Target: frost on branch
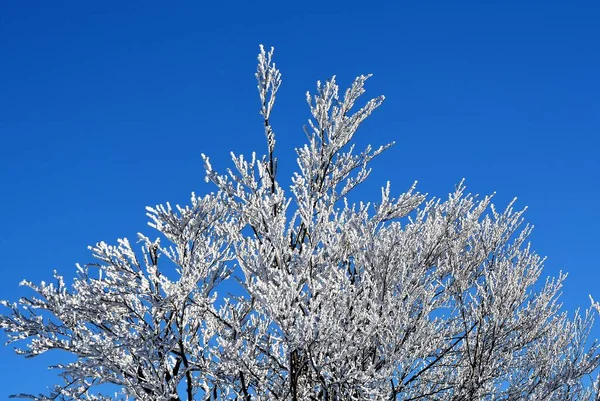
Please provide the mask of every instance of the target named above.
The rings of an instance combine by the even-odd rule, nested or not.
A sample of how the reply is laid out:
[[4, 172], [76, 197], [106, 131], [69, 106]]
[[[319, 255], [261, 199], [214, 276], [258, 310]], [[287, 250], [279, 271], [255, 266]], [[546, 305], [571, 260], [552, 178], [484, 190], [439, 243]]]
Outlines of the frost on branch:
[[[341, 96], [335, 78], [317, 85], [316, 94], [306, 94], [311, 116], [304, 130], [307, 142], [296, 150], [298, 169], [287, 192], [277, 177], [276, 140], [270, 117], [282, 78], [273, 61], [273, 52], [261, 47], [256, 75], [267, 148], [265, 157], [232, 155], [232, 167], [223, 174], [214, 170], [205, 155], [206, 178], [217, 190], [201, 198], [193, 194], [189, 206], [161, 205], [147, 208], [150, 224], [158, 233], [156, 240], [140, 234], [141, 251], [136, 251], [126, 238], [112, 245], [102, 242], [90, 248], [97, 262], [78, 267], [72, 286], [56, 273], [51, 283], [22, 282], [36, 294], [14, 303], [3, 302], [7, 312], [0, 317], [0, 325], [23, 356], [33, 357], [52, 349], [62, 350], [74, 357], [72, 362], [56, 366], [65, 381], [42, 396], [20, 395], [39, 400], [287, 400], [598, 400], [600, 380], [591, 378], [600, 363], [598, 345], [588, 339], [593, 320], [592, 309], [569, 315], [560, 308], [559, 295], [566, 275], [542, 280], [542, 260], [527, 243], [532, 228], [523, 222], [523, 210], [515, 210], [512, 203], [502, 212], [493, 207], [491, 195], [482, 198], [469, 194], [462, 183], [445, 199], [428, 199], [411, 185], [407, 191], [394, 197], [389, 183], [382, 189], [380, 201], [349, 204], [345, 196], [369, 176], [371, 160], [390, 146], [356, 150], [352, 140], [362, 122], [383, 102], [383, 96], [358, 104], [369, 76], [359, 76]], [[98, 393], [105, 383], [119, 390], [113, 396]]]

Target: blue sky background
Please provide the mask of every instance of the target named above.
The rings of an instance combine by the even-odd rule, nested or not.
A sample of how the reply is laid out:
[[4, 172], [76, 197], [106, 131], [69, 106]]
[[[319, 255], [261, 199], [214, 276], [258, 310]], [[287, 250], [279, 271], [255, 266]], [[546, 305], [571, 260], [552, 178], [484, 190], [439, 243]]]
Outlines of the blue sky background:
[[[254, 72], [259, 43], [276, 47], [276, 59], [284, 77], [273, 119], [282, 174], [288, 174], [295, 168], [293, 147], [303, 144], [302, 126], [309, 116], [303, 93], [335, 73], [343, 87], [360, 73], [374, 73], [367, 86], [369, 96], [385, 94], [387, 99], [359, 132], [358, 143], [398, 143], [373, 163], [374, 173], [357, 195], [375, 201], [386, 179], [398, 194], [419, 179], [419, 191], [445, 197], [464, 176], [471, 192], [483, 194], [497, 191], [496, 203], [503, 206], [516, 195], [519, 207], [530, 206], [525, 218], [537, 227], [532, 238], [534, 249], [548, 257], [545, 275], [556, 275], [560, 269], [570, 272], [563, 298], [566, 308], [588, 307], [588, 293], [600, 299], [598, 248], [600, 166], [598, 132], [600, 125], [600, 5], [596, 2], [509, 1], [269, 2], [148, 2], [19, 2], [4, 2], [0, 8], [0, 174], [1, 185], [0, 298], [14, 300], [27, 293], [17, 285], [24, 277], [36, 282], [50, 279], [54, 268], [69, 278], [75, 274], [74, 264], [92, 261], [85, 246], [101, 240], [113, 242], [119, 237], [134, 238], [138, 230], [154, 236], [146, 224], [144, 206], [166, 202], [186, 202], [192, 190], [201, 193], [214, 189], [204, 183], [200, 152], [210, 155], [216, 169], [228, 166], [228, 153], [265, 152]], [[55, 361], [56, 353], [27, 361], [14, 355], [9, 347], [0, 347], [0, 400], [17, 391], [38, 392], [55, 381], [45, 367]], [[593, 334], [600, 338], [600, 323]]]

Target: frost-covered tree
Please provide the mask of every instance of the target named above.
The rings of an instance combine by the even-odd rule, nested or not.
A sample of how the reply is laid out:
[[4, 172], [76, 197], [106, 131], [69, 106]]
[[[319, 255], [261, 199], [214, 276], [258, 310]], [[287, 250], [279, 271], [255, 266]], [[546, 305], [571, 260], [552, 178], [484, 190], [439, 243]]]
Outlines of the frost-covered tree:
[[205, 155], [206, 179], [217, 188], [202, 198], [192, 194], [190, 205], [172, 208], [169, 204], [147, 208], [150, 224], [159, 233], [156, 241], [140, 233], [141, 251], [137, 252], [126, 238], [113, 245], [102, 242], [90, 248], [97, 262], [79, 267], [71, 286], [57, 273], [52, 283], [22, 282], [38, 295], [3, 305], [9, 308], [0, 321], [10, 341], [24, 344], [16, 352], [30, 358], [55, 348], [65, 351], [74, 358], [56, 367], [65, 381], [43, 396], [20, 395], [39, 400], [107, 400], [111, 399], [162, 400], [465, 400], [599, 400], [592, 377], [600, 362], [598, 345], [587, 340], [593, 318], [590, 310], [570, 316], [563, 312], [558, 299], [564, 276], [540, 282], [543, 261], [526, 242], [531, 230], [512, 203], [502, 212], [493, 207], [490, 197], [471, 196], [460, 183], [446, 200], [428, 199], [413, 187], [393, 199], [389, 185], [382, 189], [379, 203], [350, 204], [345, 196], [368, 177], [370, 161], [388, 147], [356, 151], [352, 140], [359, 126], [383, 101], [382, 96], [355, 107], [368, 76], [359, 76], [342, 96], [334, 79], [317, 85], [316, 95], [306, 94], [312, 117], [305, 128], [306, 144], [296, 150], [298, 169], [289, 188], [283, 188], [278, 175], [271, 115], [281, 78], [270, 53], [261, 48], [256, 75], [268, 150], [265, 157], [232, 155], [233, 167], [224, 174], [214, 171]]

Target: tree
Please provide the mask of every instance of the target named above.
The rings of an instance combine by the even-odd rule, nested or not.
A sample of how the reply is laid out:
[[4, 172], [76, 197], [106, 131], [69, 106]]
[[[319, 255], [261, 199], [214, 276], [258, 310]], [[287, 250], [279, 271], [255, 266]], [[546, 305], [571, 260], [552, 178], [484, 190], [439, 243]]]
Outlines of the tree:
[[598, 400], [598, 384], [589, 379], [600, 363], [598, 343], [587, 344], [593, 320], [591, 310], [570, 317], [560, 309], [559, 294], [565, 275], [539, 283], [543, 261], [526, 242], [532, 227], [523, 224], [523, 211], [514, 211], [512, 202], [502, 213], [495, 209], [491, 196], [480, 198], [467, 193], [462, 182], [446, 200], [428, 199], [413, 187], [393, 199], [389, 185], [382, 189], [379, 203], [349, 204], [345, 196], [369, 176], [369, 162], [390, 146], [356, 152], [352, 140], [359, 126], [384, 100], [381, 96], [354, 110], [368, 76], [359, 76], [341, 97], [335, 79], [317, 85], [317, 95], [306, 94], [312, 117], [305, 129], [307, 143], [296, 150], [298, 169], [287, 192], [277, 178], [276, 140], [270, 118], [281, 78], [269, 52], [261, 48], [256, 75], [268, 152], [263, 158], [232, 155], [234, 169], [223, 175], [214, 171], [205, 155], [206, 179], [216, 185], [216, 192], [200, 197], [192, 194], [190, 206], [172, 208], [169, 204], [147, 208], [151, 226], [161, 234], [155, 241], [141, 234], [142, 249], [139, 256], [126, 238], [111, 246], [102, 242], [90, 248], [97, 262], [79, 267], [71, 286], [55, 273], [55, 283], [22, 283], [38, 294], [15, 303], [2, 302], [11, 311], [0, 317], [0, 324], [11, 342], [26, 341], [16, 352], [30, 358], [52, 349], [62, 349], [76, 358], [57, 367], [65, 381], [46, 396], [20, 396], [41, 400], [112, 400], [98, 391], [106, 383], [120, 388], [113, 398], [149, 400], [468, 400]]

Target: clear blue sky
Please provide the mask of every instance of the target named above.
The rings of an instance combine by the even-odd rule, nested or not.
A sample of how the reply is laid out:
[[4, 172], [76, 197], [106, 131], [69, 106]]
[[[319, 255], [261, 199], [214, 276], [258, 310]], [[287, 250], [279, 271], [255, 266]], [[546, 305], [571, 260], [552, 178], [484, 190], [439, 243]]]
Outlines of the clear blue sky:
[[[386, 94], [387, 100], [358, 133], [360, 143], [398, 142], [374, 164], [374, 174], [359, 194], [364, 199], [377, 200], [379, 187], [389, 179], [398, 193], [418, 179], [420, 191], [444, 197], [464, 176], [470, 191], [483, 194], [497, 191], [497, 203], [502, 206], [517, 195], [519, 207], [529, 206], [526, 219], [537, 227], [532, 238], [535, 250], [548, 257], [545, 273], [554, 276], [561, 269], [571, 272], [562, 298], [569, 309], [589, 306], [588, 293], [599, 298], [600, 150], [598, 136], [600, 125], [600, 7], [597, 2], [560, 1], [496, 1], [282, 2], [179, 2], [169, 7], [163, 2], [4, 2], [0, 14], [0, 179], [1, 185], [0, 298], [14, 300], [25, 293], [17, 284], [22, 279], [49, 280], [54, 268], [69, 278], [74, 274], [74, 263], [91, 261], [86, 245], [125, 236], [133, 239], [137, 231], [153, 234], [146, 224], [144, 206], [165, 202], [185, 202], [192, 189], [200, 193], [213, 189], [204, 183], [200, 152], [211, 156], [217, 168], [226, 167], [229, 152], [265, 151], [253, 73], [259, 43], [276, 47], [276, 58], [284, 76], [274, 120], [282, 173], [293, 171], [293, 150], [304, 138], [301, 127], [309, 116], [303, 93], [335, 73], [343, 86], [360, 73], [374, 73], [367, 87], [370, 95]], [[18, 391], [38, 392], [54, 381], [45, 368], [56, 355], [25, 361], [4, 347], [0, 349], [0, 400]], [[593, 333], [600, 337], [600, 324]]]

